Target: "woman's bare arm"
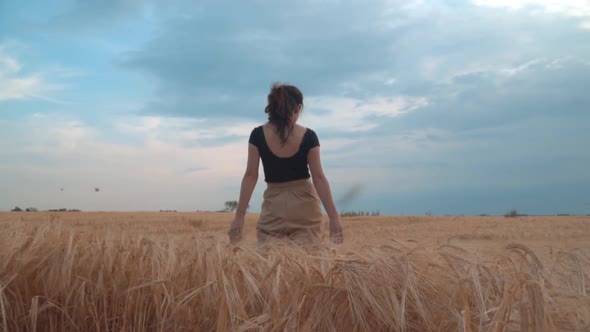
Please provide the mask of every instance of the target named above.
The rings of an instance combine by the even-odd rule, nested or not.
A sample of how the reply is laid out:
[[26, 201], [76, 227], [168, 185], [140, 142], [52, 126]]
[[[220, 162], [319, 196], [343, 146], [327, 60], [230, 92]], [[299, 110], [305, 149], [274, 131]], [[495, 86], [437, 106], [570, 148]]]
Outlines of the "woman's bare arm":
[[247, 208], [258, 179], [259, 169], [259, 153], [257, 147], [249, 143], [248, 152], [248, 158], [246, 170], [242, 180], [240, 194], [236, 215], [241, 214], [245, 212]]
[[320, 157], [320, 147], [315, 147], [309, 151], [308, 156], [308, 162], [312, 177], [313, 183], [318, 194], [330, 219], [336, 218], [338, 214], [336, 207], [333, 200], [328, 180], [324, 173]]
[[327, 213], [330, 221], [330, 235], [333, 242], [337, 243], [341, 243], [343, 239], [342, 228], [338, 212], [334, 203], [329, 183], [327, 177], [325, 176], [321, 162], [320, 153], [320, 146], [311, 149], [308, 153], [308, 162], [311, 173], [314, 186]]
[[259, 153], [257, 147], [252, 144], [249, 144], [248, 149], [248, 159], [245, 173], [242, 180], [241, 185], [240, 194], [235, 216], [228, 233], [231, 242], [234, 243], [241, 240], [245, 214], [258, 179], [259, 165]]

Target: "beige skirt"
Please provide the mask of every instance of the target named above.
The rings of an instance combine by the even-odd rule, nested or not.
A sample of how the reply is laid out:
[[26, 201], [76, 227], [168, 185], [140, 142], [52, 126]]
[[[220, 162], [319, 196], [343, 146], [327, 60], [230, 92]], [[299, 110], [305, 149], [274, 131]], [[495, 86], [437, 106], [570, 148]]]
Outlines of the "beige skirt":
[[311, 181], [307, 179], [281, 183], [268, 183], [268, 186], [264, 193], [260, 218], [257, 224], [257, 239], [260, 245], [271, 240], [281, 239], [294, 241], [300, 244], [312, 244], [321, 242], [323, 238], [321, 230], [322, 216], [321, 202], [317, 193]]

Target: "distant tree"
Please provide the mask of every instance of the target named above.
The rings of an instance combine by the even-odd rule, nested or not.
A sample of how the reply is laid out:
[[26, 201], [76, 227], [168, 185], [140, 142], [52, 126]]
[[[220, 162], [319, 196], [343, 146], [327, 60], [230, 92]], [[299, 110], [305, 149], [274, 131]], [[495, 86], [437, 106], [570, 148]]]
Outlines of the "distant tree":
[[19, 207], [18, 206], [16, 207], [10, 211], [14, 212], [22, 212], [23, 210]]
[[225, 210], [229, 212], [232, 212], [236, 210], [238, 205], [238, 202], [234, 200], [235, 201], [226, 201], [225, 204]]
[[508, 218], [511, 217], [518, 217], [519, 215], [518, 211], [515, 209], [511, 209], [513, 210], [508, 211], [504, 216]]

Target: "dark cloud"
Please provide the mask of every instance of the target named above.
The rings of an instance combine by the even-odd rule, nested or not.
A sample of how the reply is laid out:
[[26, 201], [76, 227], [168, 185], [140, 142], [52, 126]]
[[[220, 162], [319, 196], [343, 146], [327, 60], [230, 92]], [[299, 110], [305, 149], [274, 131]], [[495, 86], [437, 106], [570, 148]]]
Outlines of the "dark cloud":
[[[489, 68], [516, 67], [538, 57], [552, 59], [572, 55], [590, 55], [590, 48], [580, 41], [590, 39], [588, 32], [578, 28], [574, 20], [547, 15], [525, 15], [521, 13], [474, 7], [460, 2], [450, 5], [422, 5], [408, 6], [408, 1], [381, 1], [370, 6], [360, 2], [341, 1], [320, 3], [312, 0], [301, 3], [254, 1], [234, 3], [218, 2], [202, 2], [198, 5], [187, 6], [183, 16], [166, 20], [153, 39], [142, 48], [122, 55], [116, 62], [123, 67], [140, 71], [156, 78], [158, 86], [154, 98], [145, 104], [142, 113], [189, 117], [224, 117], [263, 118], [262, 110], [269, 85], [274, 81], [286, 81], [300, 86], [307, 95], [353, 96], [361, 99], [399, 95], [428, 96], [433, 102], [431, 107], [422, 111], [425, 122], [452, 123], [470, 118], [492, 124], [496, 115], [489, 113], [480, 106], [503, 110], [513, 108], [503, 104], [505, 99], [515, 102], [521, 107], [549, 108], [548, 104], [535, 105], [535, 94], [552, 88], [550, 80], [536, 82], [539, 73], [519, 75], [501, 87], [495, 82], [497, 73]], [[573, 67], [552, 73], [564, 75], [558, 78], [559, 84], [572, 85], [574, 79], [585, 81], [587, 77], [575, 72], [578, 68]], [[579, 91], [561, 90], [558, 97], [562, 99]], [[577, 79], [570, 77], [565, 71], [576, 74]], [[394, 77], [395, 84], [384, 84]]]
[[170, 20], [143, 49], [125, 54], [117, 61], [121, 66], [142, 71], [158, 79], [159, 84], [156, 101], [146, 106], [145, 112], [186, 116], [240, 114], [261, 108], [269, 86], [274, 81], [286, 81], [298, 85], [309, 95], [347, 93], [342, 84], [349, 83], [358, 85], [371, 80], [370, 75], [382, 75], [386, 79], [391, 73], [391, 64], [396, 58], [396, 36], [386, 23], [404, 19], [404, 10], [394, 10], [389, 14], [383, 15], [384, 1], [369, 7], [359, 2], [293, 3], [273, 3], [254, 1], [235, 3], [230, 6], [223, 3], [207, 3], [189, 17]]
[[429, 106], [395, 119], [396, 125], [406, 128], [434, 127], [454, 131], [464, 131], [501, 126], [537, 117], [546, 117], [565, 118], [575, 122], [590, 116], [587, 111], [590, 107], [590, 95], [584, 92], [590, 84], [590, 64], [577, 61], [564, 61], [559, 68], [548, 68], [547, 62], [533, 68], [526, 69], [507, 78], [504, 73], [498, 72], [476, 73], [458, 77], [445, 87], [446, 93], [441, 93]]

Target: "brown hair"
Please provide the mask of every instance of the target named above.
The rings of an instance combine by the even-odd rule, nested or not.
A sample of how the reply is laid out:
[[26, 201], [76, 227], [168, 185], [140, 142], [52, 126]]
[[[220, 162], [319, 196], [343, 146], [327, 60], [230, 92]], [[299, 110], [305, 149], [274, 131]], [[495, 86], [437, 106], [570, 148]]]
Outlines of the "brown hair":
[[277, 83], [274, 83], [268, 96], [268, 104], [265, 109], [265, 113], [267, 113], [269, 122], [276, 126], [282, 145], [284, 145], [293, 127], [292, 115], [298, 105], [303, 105], [303, 95], [299, 89], [295, 86]]

